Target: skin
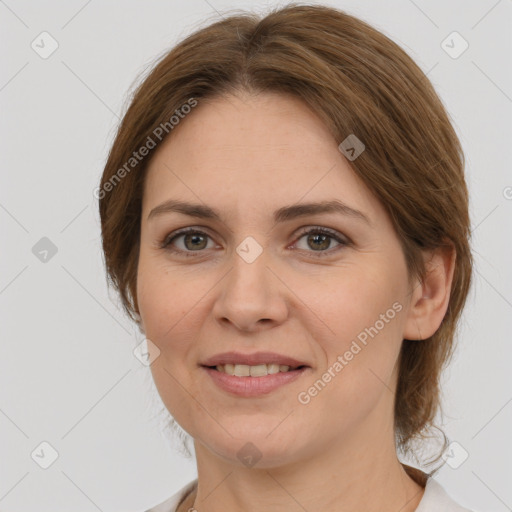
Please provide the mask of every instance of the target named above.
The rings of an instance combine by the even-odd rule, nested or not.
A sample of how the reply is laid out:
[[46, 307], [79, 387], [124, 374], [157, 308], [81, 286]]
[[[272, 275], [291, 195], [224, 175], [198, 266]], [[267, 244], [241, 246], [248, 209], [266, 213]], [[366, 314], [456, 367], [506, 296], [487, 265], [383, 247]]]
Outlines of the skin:
[[[173, 417], [194, 439], [198, 472], [198, 489], [179, 509], [186, 510], [193, 505], [200, 512], [241, 510], [262, 511], [297, 510], [407, 512], [416, 510], [424, 490], [407, 475], [397, 458], [393, 429], [393, 404], [397, 375], [397, 361], [402, 341], [426, 338], [437, 330], [447, 309], [455, 254], [448, 252], [424, 253], [429, 272], [423, 282], [409, 278], [399, 239], [384, 208], [357, 176], [323, 122], [298, 98], [277, 93], [241, 94], [202, 101], [158, 149], [150, 163], [144, 189], [137, 291], [142, 328], [161, 353], [150, 366], [159, 394]], [[312, 368], [297, 380], [259, 398], [239, 398], [217, 388], [198, 363], [215, 354], [234, 349], [242, 352], [273, 351], [304, 361]], [[306, 406], [296, 396], [314, 384], [366, 327], [371, 326], [397, 302], [403, 307]], [[341, 213], [316, 214], [275, 223], [272, 212], [286, 205], [337, 199], [365, 214], [369, 222]], [[169, 199], [205, 204], [221, 213], [221, 221], [168, 212], [148, 218], [149, 212]], [[254, 238], [264, 251], [249, 265], [235, 250], [248, 235]], [[254, 444], [262, 456], [254, 468], [245, 467], [236, 455], [248, 441]], [[161, 242], [179, 229], [190, 227], [208, 235], [204, 238], [178, 237], [171, 244], [179, 253], [161, 247]], [[329, 227], [346, 243], [303, 235], [302, 230]]]

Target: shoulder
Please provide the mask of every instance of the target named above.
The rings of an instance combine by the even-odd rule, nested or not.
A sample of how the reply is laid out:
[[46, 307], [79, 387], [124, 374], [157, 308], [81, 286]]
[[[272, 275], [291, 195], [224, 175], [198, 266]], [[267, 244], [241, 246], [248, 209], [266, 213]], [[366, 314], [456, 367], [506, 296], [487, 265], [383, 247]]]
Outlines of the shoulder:
[[437, 481], [430, 477], [427, 481], [423, 497], [419, 505], [416, 510], [416, 512], [474, 512], [469, 509], [463, 507], [454, 501]]
[[146, 511], [144, 512], [175, 512], [178, 506], [183, 500], [193, 489], [197, 483], [197, 479], [186, 485], [182, 488], [176, 493], [172, 496], [163, 502], [154, 506]]

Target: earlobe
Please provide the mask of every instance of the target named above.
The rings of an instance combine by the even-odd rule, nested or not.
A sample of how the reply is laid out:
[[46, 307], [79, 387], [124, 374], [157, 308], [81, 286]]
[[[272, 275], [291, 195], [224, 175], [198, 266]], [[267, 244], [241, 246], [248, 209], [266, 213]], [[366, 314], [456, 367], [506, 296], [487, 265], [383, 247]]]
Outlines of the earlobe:
[[424, 252], [425, 267], [426, 271], [422, 280], [417, 280], [411, 295], [411, 300], [407, 318], [404, 328], [403, 338], [410, 340], [420, 340], [429, 338], [439, 329], [448, 307], [455, 266], [456, 254], [455, 248], [451, 244]]

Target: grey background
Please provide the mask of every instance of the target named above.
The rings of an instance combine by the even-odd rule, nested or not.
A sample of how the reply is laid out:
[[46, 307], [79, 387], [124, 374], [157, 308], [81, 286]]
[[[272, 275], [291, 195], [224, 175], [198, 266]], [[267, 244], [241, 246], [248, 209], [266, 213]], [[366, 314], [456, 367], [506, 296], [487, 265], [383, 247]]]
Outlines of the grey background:
[[[228, 8], [253, 8], [259, 11], [277, 3], [217, 0], [163, 1], [57, 1], [37, 2], [0, 0], [0, 34], [3, 49], [0, 76], [1, 139], [0, 234], [0, 308], [1, 344], [0, 373], [0, 511], [140, 511], [170, 496], [195, 476], [195, 463], [178, 454], [163, 427], [164, 416], [158, 414], [159, 402], [148, 370], [131, 353], [143, 337], [123, 316], [116, 295], [106, 287], [100, 245], [100, 232], [96, 201], [93, 195], [128, 94], [138, 75], [181, 38], [225, 13]], [[511, 240], [512, 228], [511, 120], [512, 102], [511, 43], [512, 1], [343, 0], [324, 2], [361, 17], [385, 33], [409, 52], [431, 79], [451, 115], [466, 152], [476, 266], [475, 281], [462, 322], [457, 357], [444, 378], [444, 429], [450, 439], [459, 443], [470, 456], [456, 470], [445, 464], [437, 478], [457, 501], [478, 511], [512, 511], [512, 445], [510, 438], [512, 419], [512, 388], [510, 379], [512, 310]], [[45, 60], [30, 47], [43, 30], [49, 32], [60, 46]], [[30, 455], [45, 440], [60, 454], [48, 469], [42, 469]], [[440, 45], [455, 30], [469, 43], [469, 48], [455, 60]], [[58, 251], [43, 263], [37, 256], [41, 237], [47, 237]]]

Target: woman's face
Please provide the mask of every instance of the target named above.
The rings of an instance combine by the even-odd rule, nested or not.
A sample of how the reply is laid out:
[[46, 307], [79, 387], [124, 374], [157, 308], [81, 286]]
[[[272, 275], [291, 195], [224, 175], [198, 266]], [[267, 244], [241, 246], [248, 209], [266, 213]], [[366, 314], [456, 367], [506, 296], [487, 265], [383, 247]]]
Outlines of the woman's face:
[[[261, 456], [259, 467], [270, 467], [301, 460], [320, 451], [361, 450], [357, 440], [378, 442], [392, 439], [394, 389], [397, 373], [397, 362], [410, 302], [408, 275], [400, 244], [386, 211], [356, 175], [327, 128], [301, 100], [275, 93], [201, 101], [156, 152], [149, 166], [144, 190], [137, 292], [139, 308], [146, 336], [161, 352], [150, 367], [161, 398], [177, 422], [203, 447], [225, 460], [242, 465], [244, 454]], [[265, 351], [294, 359], [306, 368], [292, 372], [250, 377], [232, 376], [204, 366], [213, 356], [228, 352], [238, 353], [231, 362]], [[198, 206], [174, 211], [169, 201]], [[337, 201], [340, 208], [322, 211], [318, 205]], [[278, 355], [266, 355], [267, 363], [276, 363]], [[260, 365], [253, 373], [268, 370]]]

